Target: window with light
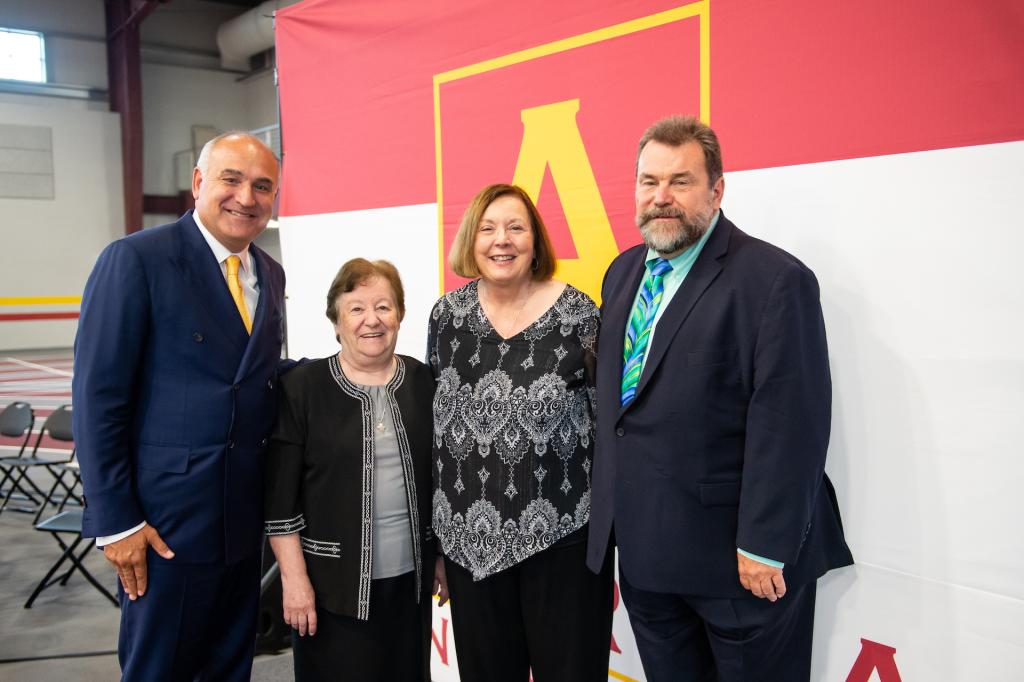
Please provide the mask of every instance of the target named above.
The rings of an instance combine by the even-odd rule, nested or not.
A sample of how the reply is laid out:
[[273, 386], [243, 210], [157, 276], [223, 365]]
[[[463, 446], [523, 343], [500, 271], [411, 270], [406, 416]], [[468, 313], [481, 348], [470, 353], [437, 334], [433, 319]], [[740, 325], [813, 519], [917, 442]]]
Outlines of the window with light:
[[46, 71], [43, 35], [38, 32], [4, 28], [0, 28], [0, 79], [16, 80], [42, 83], [46, 82]]

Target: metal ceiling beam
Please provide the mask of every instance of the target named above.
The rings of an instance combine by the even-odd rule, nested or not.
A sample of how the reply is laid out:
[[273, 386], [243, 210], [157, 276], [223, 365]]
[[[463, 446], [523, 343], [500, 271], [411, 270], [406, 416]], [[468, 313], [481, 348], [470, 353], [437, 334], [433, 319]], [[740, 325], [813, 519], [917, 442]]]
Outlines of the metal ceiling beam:
[[108, 25], [108, 31], [107, 38], [108, 42], [116, 38], [121, 32], [130, 27], [134, 26], [136, 30], [143, 20], [156, 9], [158, 5], [167, 3], [170, 0], [127, 0], [127, 2], [119, 3], [129, 5], [130, 14], [124, 21], [111, 32]]

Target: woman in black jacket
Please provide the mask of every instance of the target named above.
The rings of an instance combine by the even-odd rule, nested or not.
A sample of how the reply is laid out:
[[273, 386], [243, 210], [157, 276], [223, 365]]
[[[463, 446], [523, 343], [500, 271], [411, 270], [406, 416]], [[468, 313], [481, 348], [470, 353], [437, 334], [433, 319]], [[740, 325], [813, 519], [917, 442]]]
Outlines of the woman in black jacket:
[[430, 512], [433, 375], [417, 360], [393, 353], [404, 310], [404, 292], [396, 269], [389, 262], [354, 259], [344, 264], [327, 293], [327, 315], [334, 325], [341, 350], [336, 355], [298, 367], [281, 379], [282, 399], [268, 454], [265, 502], [267, 534], [281, 570], [285, 620], [292, 626], [295, 674], [299, 681], [349, 679], [397, 682], [429, 679], [429, 642], [435, 554]]

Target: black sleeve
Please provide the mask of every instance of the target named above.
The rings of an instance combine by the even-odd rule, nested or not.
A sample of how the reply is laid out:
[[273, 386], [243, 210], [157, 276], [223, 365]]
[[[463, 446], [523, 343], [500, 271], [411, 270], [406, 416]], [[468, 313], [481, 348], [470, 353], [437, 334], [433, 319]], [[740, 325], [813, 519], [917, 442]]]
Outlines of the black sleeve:
[[265, 531], [267, 535], [280, 535], [298, 532], [306, 526], [301, 505], [305, 447], [307, 430], [306, 413], [303, 397], [307, 394], [297, 373], [290, 373], [280, 383], [278, 416], [269, 444], [266, 459], [264, 503]]

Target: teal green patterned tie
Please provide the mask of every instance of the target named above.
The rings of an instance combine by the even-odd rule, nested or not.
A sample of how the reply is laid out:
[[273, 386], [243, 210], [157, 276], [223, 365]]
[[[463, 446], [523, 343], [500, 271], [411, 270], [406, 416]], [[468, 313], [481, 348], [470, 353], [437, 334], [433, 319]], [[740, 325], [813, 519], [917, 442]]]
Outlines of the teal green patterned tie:
[[662, 257], [647, 262], [647, 269], [641, 287], [640, 294], [632, 311], [624, 340], [623, 367], [621, 386], [621, 405], [625, 406], [635, 397], [636, 389], [640, 377], [644, 359], [650, 340], [652, 324], [664, 293], [663, 276], [672, 269], [671, 263]]

